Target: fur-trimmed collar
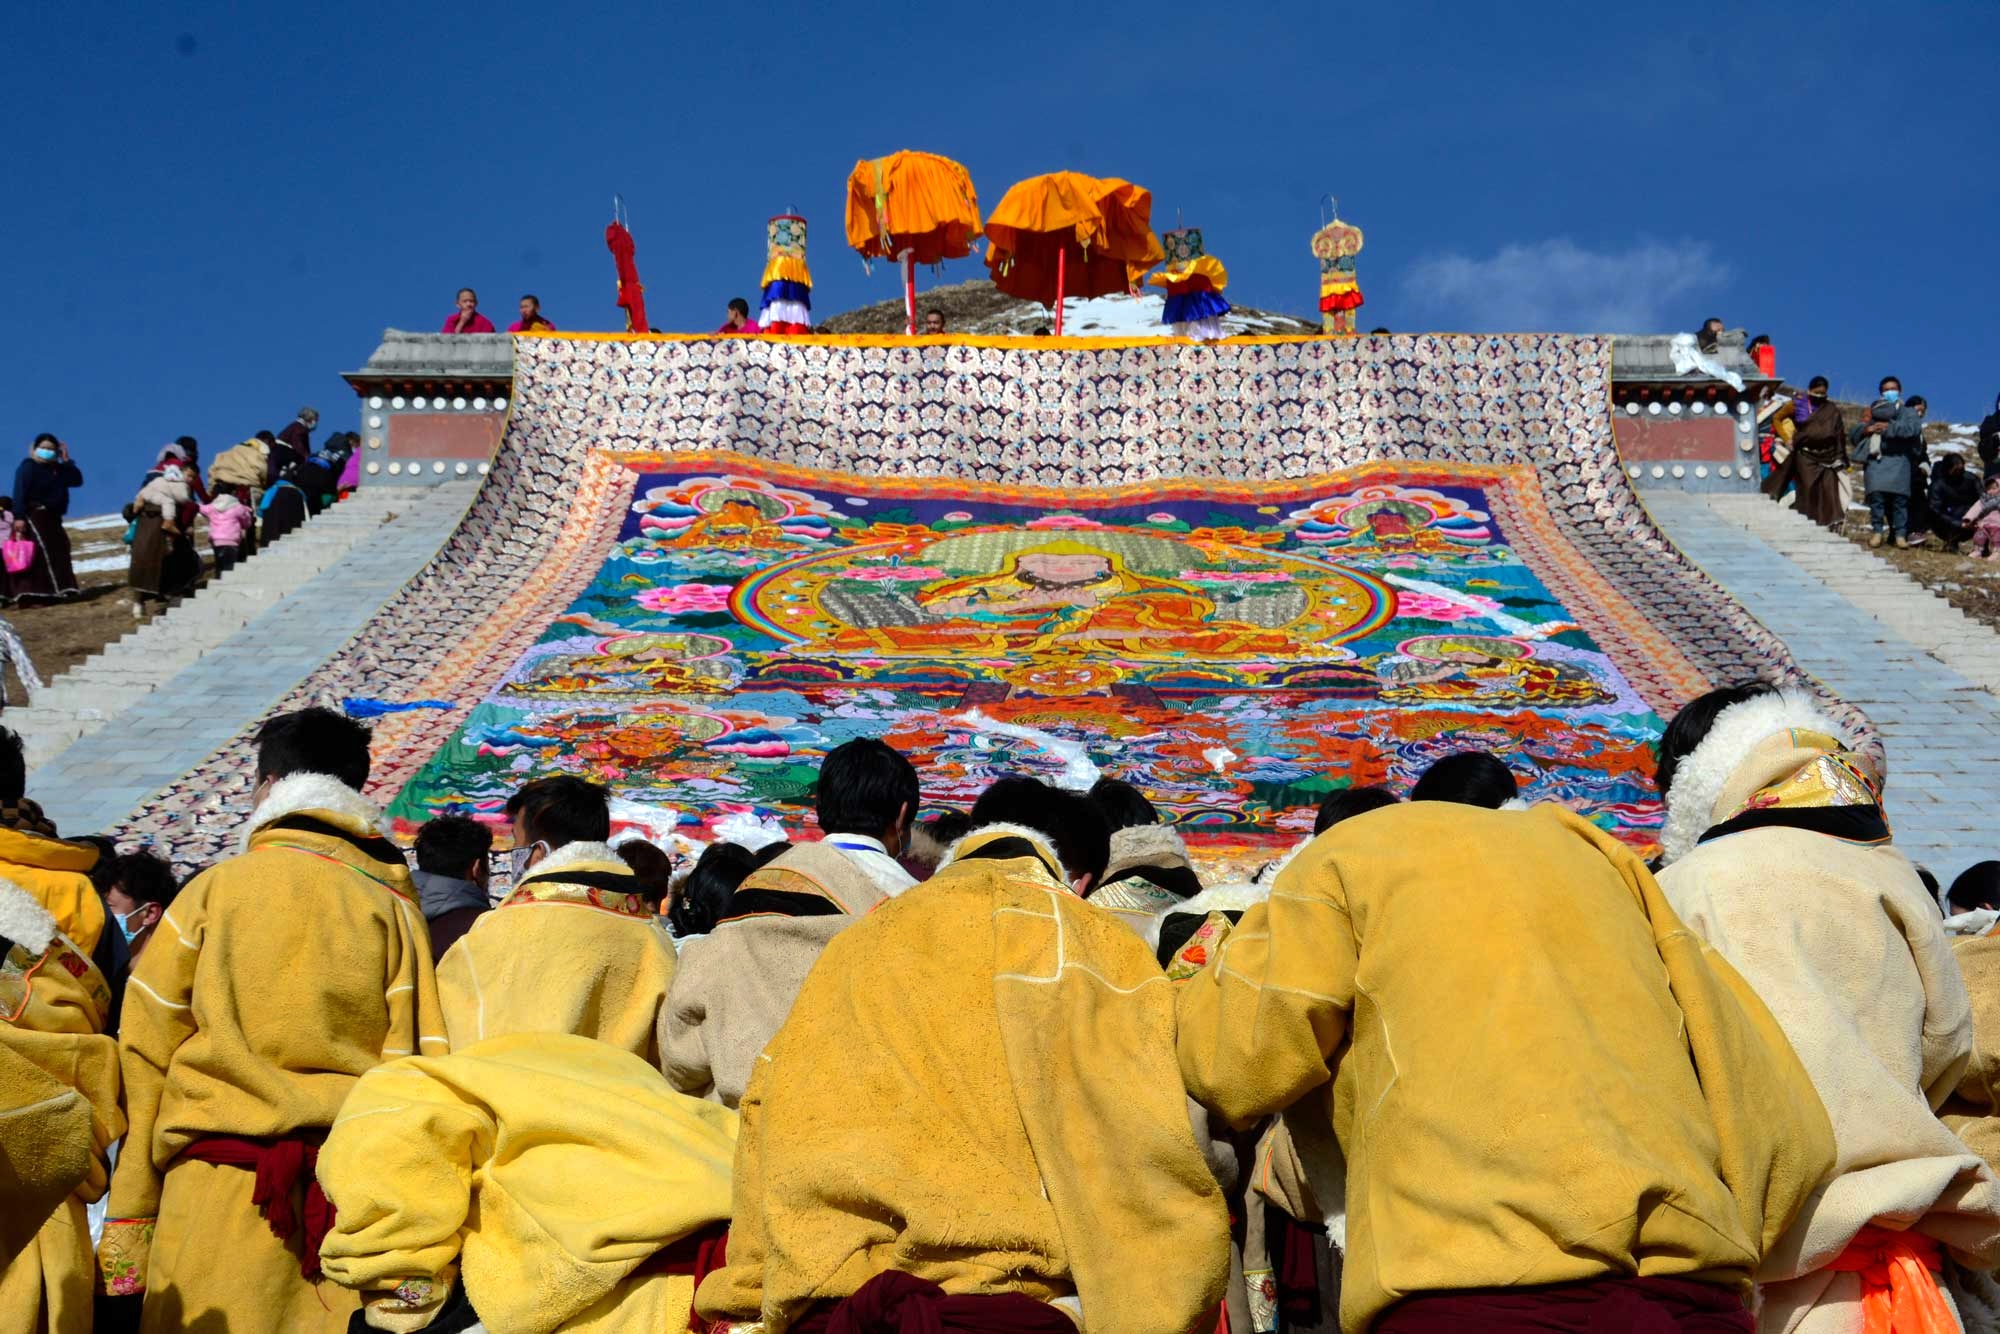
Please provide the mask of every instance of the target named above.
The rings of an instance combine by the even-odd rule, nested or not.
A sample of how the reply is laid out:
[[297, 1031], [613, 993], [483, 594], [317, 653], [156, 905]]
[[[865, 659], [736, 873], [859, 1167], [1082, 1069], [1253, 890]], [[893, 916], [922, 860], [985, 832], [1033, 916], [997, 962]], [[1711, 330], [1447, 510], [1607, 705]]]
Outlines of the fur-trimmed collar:
[[567, 844], [552, 851], [523, 874], [522, 879], [546, 877], [563, 870], [583, 867], [589, 864], [608, 865], [622, 872], [629, 872], [629, 868], [613, 847], [607, 843], [583, 841]]
[[1171, 915], [1188, 914], [1204, 917], [1213, 911], [1243, 911], [1268, 900], [1271, 890], [1270, 881], [1260, 880], [1255, 882], [1235, 881], [1214, 886], [1191, 898], [1177, 903], [1149, 920], [1143, 933], [1150, 947], [1156, 949], [1165, 919]]
[[1023, 826], [1005, 823], [995, 823], [976, 828], [952, 843], [939, 862], [938, 869], [940, 873], [952, 865], [976, 844], [981, 844], [1005, 837], [1016, 837], [1029, 841], [1051, 868], [1060, 868], [1065, 885], [1075, 878], [1061, 860], [1048, 836], [1042, 832]]
[[1788, 690], [1735, 704], [1718, 714], [1709, 732], [1676, 769], [1671, 790], [1665, 796], [1667, 815], [1661, 831], [1662, 865], [1671, 864], [1692, 852], [1705, 832], [1718, 821], [1716, 803], [1753, 748], [1767, 738], [1792, 728], [1825, 733], [1850, 748], [1855, 744], [1850, 731], [1823, 712], [1815, 701], [1801, 691]]
[[382, 811], [376, 804], [332, 776], [313, 773], [297, 773], [277, 781], [246, 821], [239, 840], [239, 851], [248, 851], [251, 838], [262, 829], [288, 816], [310, 814], [359, 837], [387, 837]]
[[1191, 863], [1184, 841], [1171, 826], [1156, 824], [1129, 827], [1115, 831], [1111, 837], [1111, 851], [1105, 874], [1105, 880], [1113, 879], [1121, 872], [1142, 866], [1185, 867]]
[[38, 956], [45, 953], [58, 934], [58, 926], [55, 918], [39, 900], [27, 890], [10, 881], [0, 880], [0, 936], [21, 946], [30, 953]]
[[931, 833], [930, 826], [925, 822], [916, 822], [912, 824], [906, 847], [907, 856], [912, 860], [935, 869], [940, 865], [947, 850], [946, 846]]

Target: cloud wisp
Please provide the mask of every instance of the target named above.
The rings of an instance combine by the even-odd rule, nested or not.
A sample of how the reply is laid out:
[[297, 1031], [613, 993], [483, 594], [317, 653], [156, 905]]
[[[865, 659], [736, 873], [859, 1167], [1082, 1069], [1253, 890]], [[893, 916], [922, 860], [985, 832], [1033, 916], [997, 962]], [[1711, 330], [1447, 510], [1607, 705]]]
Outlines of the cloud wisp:
[[1622, 250], [1591, 250], [1563, 237], [1506, 246], [1484, 259], [1449, 251], [1422, 257], [1402, 282], [1404, 300], [1422, 324], [1468, 331], [1561, 331], [1627, 333], [1693, 328], [1706, 312], [1690, 310], [1689, 300], [1723, 286], [1731, 273], [1706, 242], [1641, 240]]

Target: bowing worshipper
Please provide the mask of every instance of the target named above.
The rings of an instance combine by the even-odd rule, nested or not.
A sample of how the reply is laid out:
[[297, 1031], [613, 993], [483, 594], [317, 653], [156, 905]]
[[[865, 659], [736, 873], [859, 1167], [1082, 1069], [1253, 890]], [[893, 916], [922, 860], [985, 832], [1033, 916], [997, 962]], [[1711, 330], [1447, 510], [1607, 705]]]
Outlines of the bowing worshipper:
[[1341, 1325], [1349, 1334], [1460, 1330], [1748, 1330], [1751, 1277], [1833, 1162], [1832, 1132], [1808, 1077], [1756, 993], [1680, 924], [1641, 860], [1612, 837], [1560, 806], [1496, 812], [1450, 802], [1410, 802], [1352, 817], [1315, 840], [1279, 876], [1267, 903], [1251, 908], [1201, 971], [1177, 990], [1180, 1064], [1190, 1093], [1234, 1126], [1281, 1112], [1300, 1151], [1330, 1135], [1346, 1163]]
[[[1947, 1251], [1970, 1270], [2000, 1266], [2000, 1177], [1934, 1115], [1959, 1084], [1973, 1055], [1973, 1012], [1936, 906], [1882, 818], [1879, 782], [1842, 727], [1804, 695], [1754, 683], [1711, 692], [1683, 708], [1663, 735], [1657, 784], [1667, 801], [1660, 886], [1683, 922], [1756, 988], [1797, 1051], [1831, 1117], [1837, 1152], [1836, 1168], [1767, 1256], [1759, 1273], [1762, 1329], [1810, 1334], [1861, 1334], [1867, 1293], [1890, 1291], [1892, 1275], [1940, 1271]], [[1950, 1309], [1931, 1278], [1917, 1284], [1896, 1283], [1896, 1307], [1946, 1320]]]
[[920, 794], [918, 778], [908, 759], [879, 739], [866, 738], [847, 741], [826, 753], [815, 788], [816, 818], [826, 842], [850, 858], [888, 897], [900, 894], [918, 882], [897, 860], [907, 849]]
[[91, 1329], [96, 1277], [86, 1206], [103, 1195], [107, 1186], [106, 1149], [126, 1128], [120, 1107], [117, 1041], [105, 1033], [112, 999], [104, 977], [37, 898], [19, 886], [0, 879], [0, 1331], [11, 1334]]
[[642, 1060], [602, 1043], [569, 1034], [522, 1033], [489, 1039], [448, 1055], [408, 1058], [376, 1068], [355, 1086], [321, 1153], [318, 1177], [337, 1215], [319, 1253], [328, 1276], [360, 1296], [363, 1313], [350, 1328], [442, 1331], [478, 1328], [505, 1334], [687, 1330], [696, 1275], [719, 1248], [729, 1215], [735, 1114], [675, 1092]]
[[130, 1131], [115, 1168], [98, 1264], [113, 1296], [143, 1292], [142, 1332], [196, 1329], [339, 1331], [359, 1302], [343, 1289], [320, 1281], [318, 1246], [331, 1212], [312, 1179], [320, 1142], [360, 1075], [387, 1060], [446, 1048], [427, 937], [403, 854], [381, 834], [382, 811], [361, 794], [370, 768], [368, 729], [330, 710], [312, 708], [270, 719], [257, 734], [256, 807], [246, 823], [241, 852], [191, 880], [161, 919], [159, 937], [136, 960], [126, 988], [119, 1038]]
[[578, 777], [560, 775], [528, 782], [508, 801], [516, 858], [512, 890], [493, 910], [480, 916], [439, 961], [436, 970], [446, 1029], [453, 1051], [510, 1032], [570, 1033], [598, 1039], [659, 1065], [657, 1024], [677, 962], [671, 938], [646, 897], [645, 886], [608, 842], [611, 832], [608, 798], [603, 788]]
[[1102, 817], [1085, 798], [1018, 777], [997, 782], [973, 807], [974, 831], [954, 844], [935, 876], [834, 936], [807, 978], [785, 1024], [759, 1058], [743, 1102], [727, 1266], [700, 1284], [696, 1308], [705, 1318], [762, 1322], [768, 1332], [897, 1327], [1106, 1334], [1184, 1334], [1212, 1320], [1228, 1274], [1228, 1215], [1195, 1141], [1173, 1055], [1173, 994], [1134, 933], [1077, 897], [1102, 875], [1110, 840]]
[[788, 845], [774, 861], [748, 872], [706, 935], [680, 942], [677, 967], [659, 1018], [659, 1048], [662, 1071], [673, 1088], [735, 1108], [740, 1104], [755, 1059], [783, 1024], [806, 977], [830, 940], [884, 900], [887, 894], [848, 857], [826, 842]]
[[1100, 778], [1090, 790], [1090, 799], [1103, 813], [1112, 831], [1110, 849], [1105, 875], [1089, 896], [1093, 905], [1112, 913], [1143, 935], [1157, 917], [1203, 892], [1181, 836], [1160, 822], [1159, 812], [1138, 788], [1122, 779]]
[[1468, 750], [1445, 755], [1428, 767], [1412, 786], [1409, 797], [1411, 802], [1432, 801], [1450, 802], [1490, 809], [1521, 808], [1525, 803], [1520, 802], [1518, 780], [1504, 762], [1486, 751]]

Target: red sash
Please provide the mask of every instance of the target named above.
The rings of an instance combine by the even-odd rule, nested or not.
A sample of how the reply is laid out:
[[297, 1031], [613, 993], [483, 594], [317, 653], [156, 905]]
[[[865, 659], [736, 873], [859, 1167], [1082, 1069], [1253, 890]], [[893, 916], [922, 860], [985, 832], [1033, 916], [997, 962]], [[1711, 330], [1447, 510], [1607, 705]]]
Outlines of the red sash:
[[[272, 1233], [285, 1243], [302, 1230], [301, 1276], [311, 1281], [321, 1277], [319, 1250], [334, 1221], [335, 1211], [315, 1178], [320, 1136], [297, 1135], [272, 1139], [204, 1135], [183, 1151], [179, 1157], [211, 1164], [252, 1169], [255, 1174], [252, 1202], [267, 1222]], [[304, 1184], [303, 1219], [293, 1210], [293, 1192]]]
[[1599, 1331], [1619, 1331], [1623, 1334], [1750, 1334], [1755, 1324], [1741, 1297], [1730, 1288], [1683, 1279], [1618, 1277], [1571, 1284], [1415, 1294], [1391, 1307], [1371, 1326], [1376, 1334], [1453, 1334], [1473, 1328], [1493, 1334], [1595, 1334]]
[[1078, 1325], [1057, 1307], [1019, 1293], [947, 1295], [939, 1285], [893, 1269], [878, 1274], [847, 1299], [818, 1302], [789, 1328], [797, 1334], [1077, 1334]]

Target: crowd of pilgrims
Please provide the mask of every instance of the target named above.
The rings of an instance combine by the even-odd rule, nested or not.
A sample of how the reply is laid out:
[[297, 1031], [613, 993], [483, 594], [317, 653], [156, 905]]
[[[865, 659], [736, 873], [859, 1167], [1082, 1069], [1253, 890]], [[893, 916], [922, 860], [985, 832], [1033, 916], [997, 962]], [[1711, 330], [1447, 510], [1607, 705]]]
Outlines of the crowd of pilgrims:
[[2000, 1327], [2000, 957], [1993, 862], [1966, 873], [1941, 903], [1891, 840], [1878, 761], [1806, 695], [1755, 683], [1703, 695], [1670, 720], [1658, 752], [1665, 815], [1655, 863], [1559, 803], [1525, 804], [1506, 765], [1478, 751], [1442, 758], [1407, 792], [1347, 787], [1326, 800], [1311, 838], [1249, 880], [1204, 885], [1182, 842], [1133, 782], [1105, 779], [1086, 795], [1022, 776], [999, 778], [968, 811], [921, 821], [922, 776], [882, 741], [849, 740], [822, 761], [814, 839], [709, 847], [692, 866], [614, 824], [605, 790], [576, 776], [529, 781], [506, 804], [514, 852], [499, 859], [487, 825], [448, 815], [420, 829], [413, 872], [369, 798], [370, 732], [319, 708], [274, 717], [258, 733], [255, 802], [237, 853], [180, 884], [164, 861], [57, 839], [0, 748], [0, 1330], [694, 1330], [1261, 1334], [1266, 1331], [1749, 1331], [1886, 1334]]

